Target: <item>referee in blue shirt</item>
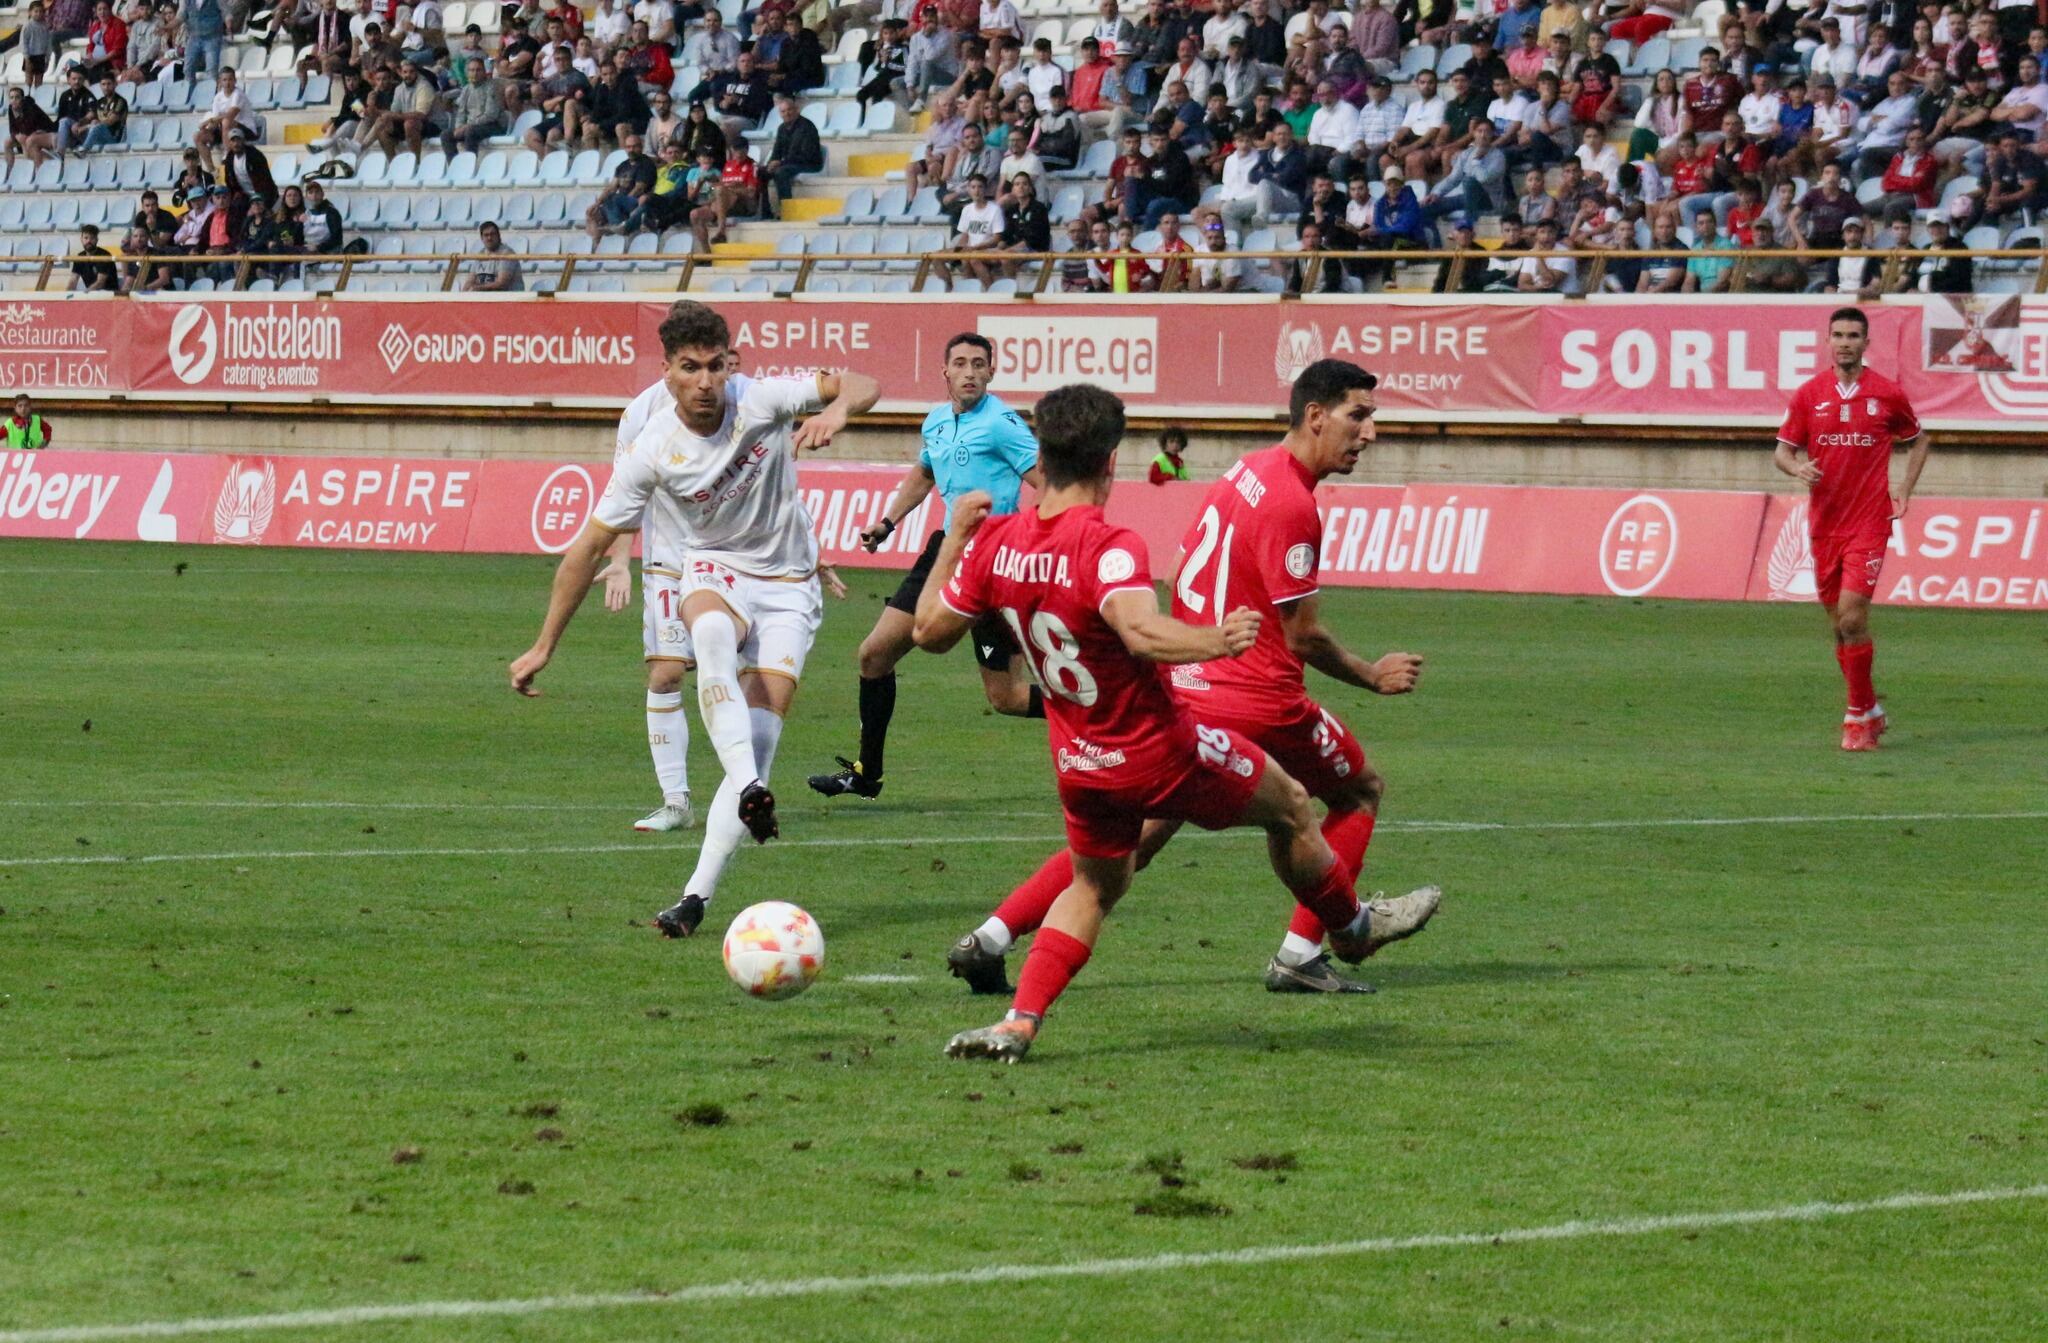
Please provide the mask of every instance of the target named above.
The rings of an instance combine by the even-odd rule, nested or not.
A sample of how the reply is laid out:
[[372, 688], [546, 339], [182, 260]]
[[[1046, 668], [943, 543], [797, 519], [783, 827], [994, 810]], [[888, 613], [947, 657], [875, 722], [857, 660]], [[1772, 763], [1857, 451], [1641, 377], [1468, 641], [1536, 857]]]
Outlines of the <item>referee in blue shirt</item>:
[[[944, 537], [952, 501], [968, 491], [983, 490], [993, 498], [995, 516], [1017, 512], [1021, 485], [1040, 486], [1037, 441], [1020, 415], [986, 390], [993, 374], [993, 346], [984, 336], [969, 332], [954, 336], [945, 347], [943, 371], [950, 399], [930, 411], [923, 424], [921, 456], [899, 485], [882, 517], [862, 531], [863, 546], [873, 553], [936, 487], [947, 507], [919, 557], [905, 577], [858, 651], [860, 743], [857, 759], [838, 758], [839, 772], [810, 776], [809, 785], [824, 796], [878, 797], [883, 785], [886, 738], [896, 701], [896, 666], [913, 647], [913, 617], [920, 594]], [[1003, 620], [991, 615], [977, 625], [972, 640], [990, 704], [1001, 714], [1043, 717], [1041, 694], [1012, 663], [1020, 651]]]

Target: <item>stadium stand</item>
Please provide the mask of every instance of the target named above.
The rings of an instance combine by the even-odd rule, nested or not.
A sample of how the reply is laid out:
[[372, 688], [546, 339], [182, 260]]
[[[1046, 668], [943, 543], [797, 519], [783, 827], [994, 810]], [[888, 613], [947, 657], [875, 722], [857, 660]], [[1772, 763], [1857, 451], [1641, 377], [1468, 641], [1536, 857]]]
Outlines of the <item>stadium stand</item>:
[[120, 288], [435, 289], [462, 285], [483, 223], [499, 224], [528, 289], [885, 292], [1304, 290], [1880, 292], [2040, 289], [2048, 37], [2031, 5], [1762, 4], [1459, 0], [1183, 4], [1159, 0], [1126, 15], [1115, 0], [859, 0], [855, 3], [573, 4], [287, 0], [267, 12], [212, 0], [136, 1], [117, 15], [61, 0], [0, 11], [0, 79], [10, 91], [0, 207], [0, 284], [53, 290], [105, 275], [79, 235], [97, 228]]

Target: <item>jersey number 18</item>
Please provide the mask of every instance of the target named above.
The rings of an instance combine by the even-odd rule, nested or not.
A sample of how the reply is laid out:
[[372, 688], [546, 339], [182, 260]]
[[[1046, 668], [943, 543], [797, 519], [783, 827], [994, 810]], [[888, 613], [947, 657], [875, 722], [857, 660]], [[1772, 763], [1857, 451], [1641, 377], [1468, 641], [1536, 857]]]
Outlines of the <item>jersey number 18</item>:
[[1046, 690], [1084, 707], [1096, 704], [1099, 692], [1096, 680], [1079, 660], [1080, 645], [1066, 625], [1052, 612], [1041, 610], [1032, 617], [1028, 639], [1019, 614], [1013, 608], [1003, 607], [1001, 612], [1026, 656], [1041, 686]]

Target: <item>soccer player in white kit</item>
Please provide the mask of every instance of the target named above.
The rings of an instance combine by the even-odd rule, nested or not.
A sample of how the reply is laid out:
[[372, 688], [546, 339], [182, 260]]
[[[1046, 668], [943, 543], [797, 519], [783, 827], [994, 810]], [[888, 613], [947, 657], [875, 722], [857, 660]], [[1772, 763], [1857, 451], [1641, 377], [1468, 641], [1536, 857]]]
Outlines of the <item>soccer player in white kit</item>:
[[[640, 529], [650, 513], [673, 520], [681, 550], [681, 609], [696, 656], [701, 718], [726, 775], [708, 811], [700, 860], [677, 904], [656, 918], [664, 935], [679, 937], [693, 934], [742, 835], [764, 842], [778, 833], [774, 799], [766, 784], [781, 729], [822, 614], [816, 539], [797, 495], [796, 450], [822, 446], [879, 398], [879, 383], [863, 374], [822, 372], [810, 377], [750, 379], [736, 373], [724, 317], [705, 305], [685, 301], [674, 306], [661, 328], [665, 383], [674, 404], [654, 411], [617, 468], [584, 529], [561, 557], [539, 638], [509, 667], [513, 689], [529, 696], [593, 581], [599, 561], [621, 533]], [[799, 428], [794, 420], [817, 411]]]

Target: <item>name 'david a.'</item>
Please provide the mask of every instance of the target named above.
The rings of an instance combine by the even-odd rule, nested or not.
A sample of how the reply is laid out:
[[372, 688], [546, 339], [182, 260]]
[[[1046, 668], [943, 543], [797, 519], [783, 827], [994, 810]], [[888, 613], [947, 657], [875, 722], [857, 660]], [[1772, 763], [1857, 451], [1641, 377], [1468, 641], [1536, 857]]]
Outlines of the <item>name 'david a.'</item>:
[[1006, 545], [999, 547], [993, 568], [997, 577], [1013, 581], [1042, 584], [1053, 583], [1063, 587], [1073, 587], [1068, 558], [1064, 555], [1019, 552]]

